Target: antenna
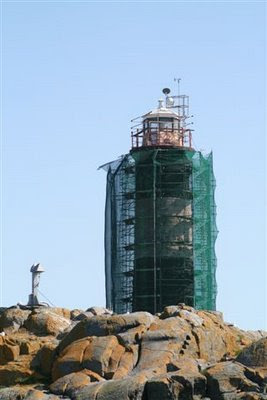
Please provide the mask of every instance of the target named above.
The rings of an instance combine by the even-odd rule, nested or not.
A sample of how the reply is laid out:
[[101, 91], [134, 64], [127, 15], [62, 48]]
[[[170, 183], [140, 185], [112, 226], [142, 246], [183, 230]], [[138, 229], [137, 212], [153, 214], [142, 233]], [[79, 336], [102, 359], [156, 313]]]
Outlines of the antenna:
[[174, 81], [177, 82], [178, 96], [179, 98], [180, 94], [180, 84], [181, 78], [174, 78]]

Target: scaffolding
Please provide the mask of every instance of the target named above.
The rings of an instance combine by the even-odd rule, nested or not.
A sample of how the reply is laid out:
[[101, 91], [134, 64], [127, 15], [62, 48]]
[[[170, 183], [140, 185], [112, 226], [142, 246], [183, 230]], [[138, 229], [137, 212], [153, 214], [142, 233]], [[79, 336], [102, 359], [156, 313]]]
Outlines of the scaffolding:
[[108, 308], [116, 310], [117, 313], [125, 313], [132, 311], [133, 284], [134, 264], [134, 233], [135, 211], [135, 167], [133, 158], [128, 154], [120, 159], [105, 165], [104, 167], [107, 171], [107, 189], [105, 215], [105, 265], [106, 287], [106, 304]]
[[106, 297], [107, 307], [118, 313], [145, 310], [153, 313], [160, 312], [164, 306], [183, 302], [199, 309], [216, 310], [216, 282], [215, 275], [216, 269], [215, 242], [217, 234], [216, 221], [216, 210], [214, 198], [215, 182], [212, 165], [212, 153], [206, 156], [199, 152], [190, 149], [154, 147], [149, 148], [132, 149], [132, 151], [118, 160], [105, 165], [107, 172], [107, 188], [105, 222], [105, 251]]

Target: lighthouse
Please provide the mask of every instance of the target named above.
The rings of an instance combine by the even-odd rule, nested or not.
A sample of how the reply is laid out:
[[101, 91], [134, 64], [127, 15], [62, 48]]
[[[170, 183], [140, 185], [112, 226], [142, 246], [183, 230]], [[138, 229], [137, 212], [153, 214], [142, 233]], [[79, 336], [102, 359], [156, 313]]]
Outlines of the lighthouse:
[[107, 171], [106, 201], [105, 212], [105, 256], [106, 306], [117, 313], [122, 313], [142, 310], [154, 313], [161, 312], [164, 307], [181, 303], [200, 309], [216, 310], [216, 266], [215, 243], [217, 235], [216, 220], [216, 208], [214, 196], [215, 184], [212, 153], [204, 154], [193, 147], [188, 95], [171, 95], [170, 89], [166, 88], [162, 91], [165, 98], [158, 101], [157, 107], [132, 121], [131, 138], [131, 148], [129, 153], [114, 161], [101, 166]]

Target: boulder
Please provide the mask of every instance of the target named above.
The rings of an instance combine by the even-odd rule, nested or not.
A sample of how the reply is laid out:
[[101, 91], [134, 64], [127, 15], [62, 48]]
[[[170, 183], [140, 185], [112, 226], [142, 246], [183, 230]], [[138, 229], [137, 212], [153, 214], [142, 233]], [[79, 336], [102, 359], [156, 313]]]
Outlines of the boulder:
[[192, 326], [192, 332], [198, 345], [199, 351], [199, 358], [203, 359], [210, 362], [214, 363], [224, 359], [228, 357], [235, 357], [236, 353], [242, 348], [242, 344], [240, 338], [232, 328], [226, 325], [214, 314], [209, 312], [200, 311], [197, 313], [203, 320], [202, 326]]
[[90, 312], [94, 315], [112, 315], [112, 311], [109, 310], [103, 307], [99, 307], [95, 306], [93, 307], [91, 307], [86, 310], [86, 312]]
[[138, 343], [140, 343], [141, 339], [143, 335], [147, 330], [148, 328], [144, 325], [139, 325], [139, 326], [132, 328], [124, 332], [122, 332], [116, 335], [118, 339], [125, 347], [129, 347]]
[[119, 333], [138, 326], [143, 325], [149, 327], [156, 318], [147, 312], [137, 312], [132, 314], [112, 315], [103, 315], [90, 317], [85, 319], [80, 322], [64, 337], [59, 346], [59, 351], [61, 351], [67, 346], [71, 343], [82, 338], [90, 336], [98, 336], [115, 335]]
[[[161, 376], [155, 377], [151, 379], [146, 383], [144, 391], [144, 395], [145, 399], [150, 400], [169, 400], [173, 399], [173, 400], [181, 398], [182, 395], [186, 395], [183, 385], [177, 381], [173, 381], [170, 376], [163, 375]], [[185, 398], [193, 398], [191, 397], [182, 397]]]
[[179, 310], [180, 312], [180, 307], [175, 305], [172, 305], [164, 307], [163, 312], [159, 314], [159, 318], [162, 319], [170, 318], [171, 317], [178, 316]]
[[71, 323], [69, 319], [63, 317], [58, 314], [56, 314], [48, 308], [33, 311], [25, 322], [24, 325], [27, 330], [39, 336], [43, 336], [50, 335], [56, 336], [65, 331], [69, 327]]
[[[206, 384], [207, 380], [205, 376], [204, 376], [198, 372], [185, 369], [181, 369], [176, 372], [167, 374], [173, 382], [177, 382], [181, 384], [183, 387], [182, 394], [190, 395], [188, 397], [188, 398], [192, 397], [193, 399], [193, 396], [205, 397], [206, 393]], [[181, 398], [183, 397], [182, 395]]]
[[255, 373], [242, 365], [236, 362], [230, 361], [224, 362], [218, 363], [213, 366], [209, 367], [205, 372], [207, 379], [207, 393], [210, 398], [215, 400], [224, 400], [226, 395], [232, 395], [233, 400], [235, 399], [238, 392], [260, 392], [260, 385], [251, 379], [255, 378]]
[[192, 327], [198, 327], [202, 326], [204, 322], [203, 318], [202, 318], [197, 314], [187, 310], [180, 310], [178, 314], [178, 316], [182, 318], [186, 321], [191, 324]]
[[14, 387], [12, 388], [8, 388], [0, 389], [0, 400], [57, 400], [61, 399], [59, 397], [54, 395], [50, 395], [38, 390], [19, 387]]
[[105, 380], [94, 372], [86, 369], [84, 369], [76, 373], [72, 373], [60, 378], [50, 385], [50, 389], [52, 393], [59, 395], [68, 396], [72, 397], [73, 393], [78, 390], [86, 386], [92, 382], [100, 382]]
[[0, 365], [6, 364], [7, 363], [11, 361], [14, 361], [18, 359], [20, 352], [20, 347], [13, 341], [12, 340], [5, 337], [0, 337]]
[[0, 307], [0, 315], [8, 308], [6, 307]]
[[48, 394], [45, 393], [39, 390], [31, 389], [27, 392], [27, 393], [25, 397], [24, 396], [24, 400], [59, 400], [59, 397], [54, 395]]
[[1, 388], [0, 391], [0, 400], [15, 400], [20, 399], [18, 400], [24, 399], [28, 391], [28, 389], [20, 386], [21, 387], [17, 386], [16, 387], [8, 388]]
[[[72, 396], [72, 400], [96, 400], [100, 389], [103, 384], [104, 383], [101, 382], [97, 383], [92, 383], [81, 388], [74, 389], [73, 392], [70, 388], [69, 391], [71, 392]], [[119, 398], [115, 399], [118, 400]]]
[[200, 369], [199, 368], [199, 361], [192, 358], [182, 357], [173, 360], [172, 363], [166, 365], [167, 369], [167, 372], [173, 372], [177, 371], [187, 373], [194, 374], [198, 374]]
[[87, 319], [94, 316], [95, 315], [91, 312], [82, 312], [80, 313], [73, 318], [73, 321], [81, 321], [85, 319]]
[[247, 347], [241, 351], [236, 359], [236, 361], [237, 361], [247, 366], [256, 367], [267, 367], [267, 338], [263, 338], [253, 343], [248, 347]]
[[32, 337], [28, 337], [20, 341], [19, 345], [20, 347], [20, 354], [23, 355], [36, 354], [42, 345], [42, 342], [37, 337], [31, 338]]
[[5, 365], [0, 366], [0, 386], [11, 386], [20, 383], [20, 384], [27, 383], [34, 375], [34, 371], [31, 370], [31, 364], [32, 356], [20, 356], [18, 361], [9, 362]]
[[187, 306], [182, 305], [184, 306], [169, 306], [165, 307], [163, 311], [160, 315], [159, 317], [160, 319], [164, 319], [178, 316], [188, 322], [193, 326], [201, 326], [203, 323], [203, 319], [199, 316], [197, 312], [194, 308]]
[[105, 382], [93, 383], [80, 389], [76, 390], [72, 393], [72, 400], [138, 400], [142, 400], [143, 398], [144, 387], [146, 382], [150, 376], [145, 373], [129, 377], [123, 379], [107, 381]]
[[206, 391], [206, 379], [204, 376], [197, 372], [192, 373], [184, 371], [175, 372], [169, 373], [165, 375], [154, 377], [148, 380], [145, 386], [145, 398], [149, 400], [191, 399], [197, 396], [202, 399], [205, 397]]
[[223, 400], [267, 400], [267, 395], [261, 394], [263, 393], [251, 392], [240, 392], [238, 393], [225, 393], [223, 396]]
[[1, 313], [0, 318], [0, 331], [2, 331], [7, 332], [7, 333], [16, 331], [21, 327], [22, 327], [24, 323], [28, 317], [31, 312], [31, 311], [27, 310], [23, 310], [17, 307], [14, 307], [6, 309]]
[[143, 334], [140, 346], [138, 363], [135, 370], [140, 371], [149, 368], [152, 366], [160, 366], [162, 375], [167, 371], [167, 366], [175, 363], [181, 357], [197, 357], [198, 353], [198, 347], [193, 335], [191, 333], [190, 325], [179, 317], [171, 317], [163, 320], [159, 319], [151, 325], [148, 331]]
[[135, 366], [138, 361], [139, 354], [139, 350], [138, 345], [133, 345], [127, 347], [121, 357], [119, 362], [118, 367], [114, 373], [112, 379], [121, 379], [125, 377], [130, 374], [131, 371], [133, 371]]
[[45, 309], [48, 310], [46, 311], [52, 312], [67, 319], [71, 319], [71, 311], [69, 309], [58, 307], [49, 307]]
[[56, 337], [59, 341], [60, 342], [61, 342], [63, 338], [67, 336], [72, 330], [80, 321], [72, 320], [70, 320], [70, 324], [66, 329], [59, 333]]
[[70, 316], [71, 320], [73, 320], [80, 314], [84, 312], [83, 310], [79, 309], [74, 309], [70, 311]]
[[250, 331], [244, 331], [245, 335], [249, 337], [252, 342], [253, 340], [253, 342], [261, 339], [267, 337], [267, 331], [260, 330], [254, 331], [248, 330]]
[[[65, 375], [82, 370], [85, 368], [91, 370], [104, 378], [109, 379], [113, 377], [114, 373], [118, 370], [121, 359], [126, 349], [119, 342], [115, 336], [106, 336], [104, 337], [88, 337], [74, 342], [65, 348], [60, 354], [53, 365], [52, 374], [53, 381]], [[133, 362], [129, 361], [124, 363], [130, 366], [128, 370], [122, 362], [120, 377], [124, 369], [126, 375], [129, 371], [129, 369], [133, 368]], [[133, 361], [134, 355], [129, 352], [131, 355]]]
[[168, 321], [179, 321], [179, 326], [177, 331], [183, 331], [190, 340], [185, 339], [184, 343], [179, 351], [180, 356], [189, 356], [196, 358], [200, 358], [208, 362], [217, 362], [230, 357], [235, 357], [236, 353], [241, 350], [244, 345], [241, 339], [246, 339], [250, 344], [250, 339], [242, 332], [236, 328], [225, 325], [221, 315], [213, 312], [197, 311], [191, 307], [171, 306], [165, 308], [163, 313], [160, 317], [160, 321], [167, 323], [167, 325], [161, 327], [159, 322], [152, 324], [149, 330], [148, 336], [153, 329], [160, 329], [165, 332], [169, 331]]
[[56, 353], [55, 350], [57, 346], [57, 342], [50, 342], [45, 344], [44, 344], [37, 353], [31, 364], [32, 368], [41, 374], [47, 377], [50, 377], [52, 369], [52, 367], [55, 357]]
[[136, 375], [138, 376], [126, 378], [118, 380], [114, 380], [98, 384], [101, 387], [97, 393], [97, 400], [119, 400], [117, 399], [124, 400], [128, 400], [132, 399], [139, 400], [143, 399], [144, 386], [147, 380], [146, 376], [140, 375]]

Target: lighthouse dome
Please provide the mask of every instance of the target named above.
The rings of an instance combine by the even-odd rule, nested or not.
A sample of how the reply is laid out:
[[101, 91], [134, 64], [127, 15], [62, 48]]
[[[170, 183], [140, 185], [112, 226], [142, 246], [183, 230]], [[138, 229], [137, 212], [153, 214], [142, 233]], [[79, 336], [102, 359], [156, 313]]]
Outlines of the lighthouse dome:
[[179, 119], [179, 115], [174, 111], [169, 108], [166, 108], [164, 105], [164, 101], [160, 99], [158, 108], [155, 109], [151, 111], [144, 115], [143, 116], [143, 120], [147, 119], [164, 118], [168, 118]]

